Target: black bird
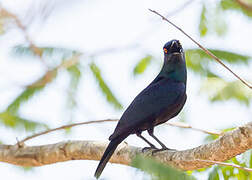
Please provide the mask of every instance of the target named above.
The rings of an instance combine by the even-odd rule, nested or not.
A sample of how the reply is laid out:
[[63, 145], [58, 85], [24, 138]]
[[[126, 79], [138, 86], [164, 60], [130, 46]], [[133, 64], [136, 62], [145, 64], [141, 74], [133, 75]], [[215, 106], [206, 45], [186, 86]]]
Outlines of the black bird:
[[135, 134], [149, 144], [151, 149], [152, 148], [158, 149], [156, 147], [141, 135], [142, 131], [147, 130], [150, 136], [152, 136], [161, 146], [163, 148], [158, 150], [163, 150], [168, 149], [153, 133], [154, 127], [165, 122], [174, 117], [180, 112], [184, 105], [187, 97], [186, 94], [186, 82], [187, 76], [185, 58], [183, 48], [178, 40], [171, 40], [165, 44], [163, 48], [164, 54], [164, 63], [162, 68], [160, 72], [154, 80], [139, 94], [135, 98], [123, 114], [118, 123], [115, 129], [113, 134], [109, 138], [110, 142], [104, 153], [96, 170], [95, 175], [96, 178], [99, 178], [105, 166], [109, 160], [118, 145], [126, 138], [131, 134]]

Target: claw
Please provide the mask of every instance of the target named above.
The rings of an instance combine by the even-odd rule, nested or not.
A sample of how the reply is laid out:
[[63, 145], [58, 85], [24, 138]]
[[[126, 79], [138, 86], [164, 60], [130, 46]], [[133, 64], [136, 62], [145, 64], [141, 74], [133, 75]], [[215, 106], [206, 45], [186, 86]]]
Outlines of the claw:
[[146, 147], [142, 148], [141, 152], [142, 151], [143, 154], [145, 151], [154, 150], [159, 150], [154, 146], [150, 146], [152, 147]]

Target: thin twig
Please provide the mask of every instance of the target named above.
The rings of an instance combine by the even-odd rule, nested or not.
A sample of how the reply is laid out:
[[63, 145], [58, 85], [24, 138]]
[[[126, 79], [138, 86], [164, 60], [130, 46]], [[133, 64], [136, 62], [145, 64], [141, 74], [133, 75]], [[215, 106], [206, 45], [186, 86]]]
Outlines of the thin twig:
[[75, 65], [78, 63], [79, 63], [80, 57], [83, 54], [79, 53], [75, 55], [74, 55], [70, 58], [64, 61], [62, 61], [62, 63], [53, 69], [52, 70], [48, 70], [43, 77], [34, 82], [27, 86], [25, 87], [29, 88], [40, 87], [45, 85], [52, 81], [54, 79], [57, 72], [60, 68], [66, 69]]
[[205, 48], [195, 40], [179, 27], [166, 18], [162, 15], [156, 11], [154, 10], [149, 9], [150, 11], [159, 16], [164, 20], [166, 21], [176, 28], [180, 31], [196, 44], [202, 49], [210, 56], [214, 59], [225, 68], [230, 72], [244, 84], [251, 89], [252, 89], [252, 85], [251, 85], [235, 73], [228, 67], [217, 57], [212, 53]]
[[42, 56], [42, 50], [35, 45], [29, 36], [27, 32], [26, 28], [18, 17], [14, 14], [5, 9], [6, 8], [1, 7], [1, 14], [2, 14], [7, 17], [12, 18], [19, 29], [22, 30], [23, 33], [26, 40], [29, 44], [30, 49], [38, 56], [41, 58]]
[[202, 129], [194, 127], [193, 127], [190, 125], [185, 123], [179, 122], [167, 122], [164, 124], [167, 124], [171, 126], [182, 128], [186, 128], [191, 129], [193, 130], [202, 132], [207, 134], [220, 136], [224, 134], [221, 132], [215, 132]]
[[119, 121], [116, 119], [107, 119], [105, 120], [98, 120], [83, 122], [79, 123], [75, 123], [67, 125], [65, 125], [52, 129], [51, 129], [44, 131], [41, 132], [27, 137], [24, 139], [20, 141], [19, 140], [19, 144], [24, 144], [24, 142], [39, 136], [50, 133], [51, 132], [53, 132], [59, 130], [70, 128], [76, 126], [87, 124], [100, 123], [106, 122], [110, 122]]
[[[107, 119], [103, 120], [98, 120], [83, 122], [79, 123], [75, 123], [67, 125], [65, 125], [52, 129], [47, 130], [27, 137], [24, 139], [20, 141], [18, 141], [18, 144], [24, 145], [24, 142], [39, 136], [47, 134], [55, 131], [60, 130], [77, 126], [81, 125], [90, 124], [98, 123], [111, 122], [116, 122], [119, 120], [117, 119]], [[209, 134], [213, 135], [217, 135], [219, 136], [223, 134], [221, 133], [208, 131], [193, 127], [185, 123], [177, 122], [168, 122], [164, 124], [176, 127], [182, 128], [186, 128], [198, 131]]]
[[222, 162], [209, 160], [198, 159], [194, 159], [197, 161], [206, 162], [220, 165], [221, 166], [228, 166], [240, 169], [245, 171], [252, 172], [252, 169], [247, 167], [243, 167], [236, 164]]

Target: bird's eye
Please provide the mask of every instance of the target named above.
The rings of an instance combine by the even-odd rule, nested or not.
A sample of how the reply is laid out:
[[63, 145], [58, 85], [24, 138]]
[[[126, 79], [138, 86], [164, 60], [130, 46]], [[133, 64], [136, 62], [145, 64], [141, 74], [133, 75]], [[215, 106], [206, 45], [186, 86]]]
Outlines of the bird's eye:
[[165, 48], [163, 48], [164, 53], [167, 54], [168, 50]]

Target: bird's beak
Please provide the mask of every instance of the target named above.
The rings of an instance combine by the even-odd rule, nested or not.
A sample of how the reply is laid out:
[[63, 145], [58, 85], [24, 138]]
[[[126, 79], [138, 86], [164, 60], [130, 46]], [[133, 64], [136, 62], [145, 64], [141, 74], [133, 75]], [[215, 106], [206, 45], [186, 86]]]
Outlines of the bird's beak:
[[170, 49], [172, 49], [173, 53], [182, 53], [183, 51], [182, 47], [179, 41], [175, 40], [177, 41], [172, 41], [172, 43]]
[[172, 41], [171, 48], [175, 46], [177, 46], [177, 41]]

